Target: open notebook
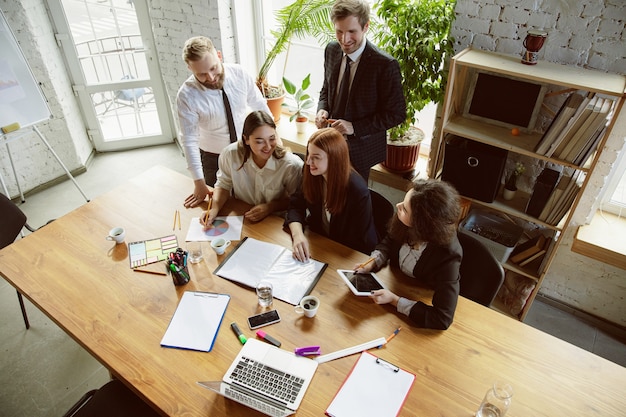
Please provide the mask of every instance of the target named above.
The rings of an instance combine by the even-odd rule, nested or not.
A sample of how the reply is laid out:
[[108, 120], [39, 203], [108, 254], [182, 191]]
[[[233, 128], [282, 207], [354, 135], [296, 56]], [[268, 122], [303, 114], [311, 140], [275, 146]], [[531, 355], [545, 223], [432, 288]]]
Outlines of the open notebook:
[[325, 270], [327, 264], [311, 259], [306, 262], [301, 262], [293, 258], [293, 252], [282, 246], [245, 237], [229, 255], [216, 269], [213, 273], [223, 278], [243, 284], [254, 289], [259, 281], [270, 281], [273, 285], [273, 297], [294, 305], [298, 304], [304, 296], [309, 294]]
[[271, 416], [280, 417], [294, 414], [299, 406], [317, 368], [317, 362], [254, 339], [248, 339], [231, 365], [221, 381], [205, 381], [198, 384], [219, 394]]

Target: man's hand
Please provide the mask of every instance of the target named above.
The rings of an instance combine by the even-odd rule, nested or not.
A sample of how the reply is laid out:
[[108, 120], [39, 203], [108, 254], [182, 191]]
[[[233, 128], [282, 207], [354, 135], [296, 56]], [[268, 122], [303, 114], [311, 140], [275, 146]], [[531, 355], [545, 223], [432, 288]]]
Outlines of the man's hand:
[[193, 193], [186, 198], [183, 205], [187, 208], [192, 208], [197, 206], [202, 203], [206, 199], [207, 195], [211, 195], [210, 188], [205, 184], [203, 179], [194, 181], [194, 189]]
[[328, 118], [329, 114], [327, 110], [321, 109], [316, 113], [315, 123], [318, 128], [323, 128], [328, 127]]
[[338, 119], [333, 122], [330, 126], [330, 127], [334, 128], [344, 135], [346, 136], [355, 134], [354, 133], [354, 129], [352, 123], [348, 121], [342, 119]]

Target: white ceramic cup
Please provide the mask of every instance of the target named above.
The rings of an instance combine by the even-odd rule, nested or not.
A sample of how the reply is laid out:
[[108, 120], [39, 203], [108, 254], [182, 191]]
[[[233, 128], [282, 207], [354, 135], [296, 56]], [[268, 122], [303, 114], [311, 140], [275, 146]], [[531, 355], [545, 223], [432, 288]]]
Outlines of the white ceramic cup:
[[211, 245], [212, 249], [216, 252], [217, 255], [221, 255], [224, 254], [225, 250], [231, 243], [231, 242], [232, 241], [221, 238], [216, 238], [211, 241]]
[[106, 238], [107, 240], [114, 241], [118, 244], [124, 242], [125, 236], [125, 232], [124, 228], [120, 227], [116, 227], [110, 230], [108, 235]]
[[320, 305], [320, 301], [317, 297], [309, 295], [302, 298], [299, 304], [295, 308], [295, 312], [299, 314], [303, 314], [307, 317], [310, 318], [315, 316], [317, 312]]

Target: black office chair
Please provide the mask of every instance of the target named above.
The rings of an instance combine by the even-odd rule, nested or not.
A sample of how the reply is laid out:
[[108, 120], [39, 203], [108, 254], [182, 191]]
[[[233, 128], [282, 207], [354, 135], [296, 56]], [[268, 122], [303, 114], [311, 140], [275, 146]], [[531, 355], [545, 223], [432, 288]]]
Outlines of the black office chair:
[[121, 382], [114, 379], [105, 384], [99, 389], [89, 391], [67, 412], [62, 417], [156, 417], [160, 415], [146, 404]]
[[487, 248], [480, 241], [473, 237], [463, 233], [458, 233], [458, 238], [463, 250], [463, 257], [460, 269], [460, 294], [463, 296], [488, 307], [494, 300], [504, 280], [504, 270], [501, 264]]
[[[3, 194], [0, 194], [0, 249], [1, 249], [11, 244], [15, 241], [22, 230], [24, 228], [32, 232], [36, 231], [32, 227], [28, 225], [26, 216], [16, 204]], [[26, 328], [29, 329], [30, 325], [25, 308], [22, 295], [17, 291], [18, 299], [22, 313]]]
[[374, 222], [379, 242], [385, 237], [389, 221], [394, 213], [394, 207], [392, 203], [383, 196], [374, 190], [370, 189]]

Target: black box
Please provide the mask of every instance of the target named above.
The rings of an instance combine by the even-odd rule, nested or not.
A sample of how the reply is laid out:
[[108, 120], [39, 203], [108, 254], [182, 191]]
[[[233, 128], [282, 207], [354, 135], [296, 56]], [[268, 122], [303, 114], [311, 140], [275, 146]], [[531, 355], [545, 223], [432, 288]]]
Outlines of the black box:
[[509, 151], [449, 134], [446, 139], [442, 180], [447, 181], [454, 185], [460, 194], [464, 196], [487, 202], [493, 202], [499, 189], [508, 152]]
[[531, 196], [528, 202], [525, 212], [530, 215], [535, 217], [539, 217], [552, 193], [557, 183], [560, 176], [560, 172], [556, 170], [545, 167], [537, 179]]

